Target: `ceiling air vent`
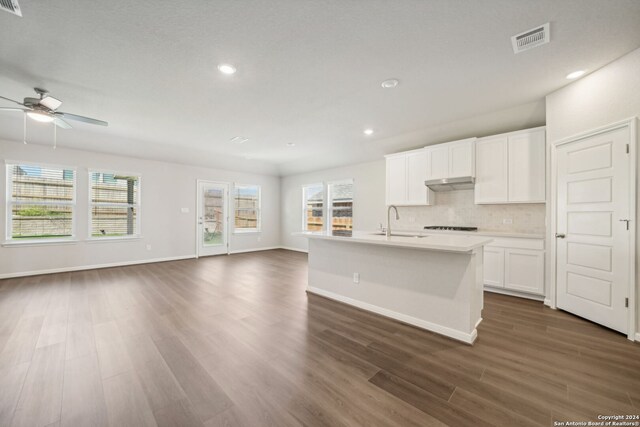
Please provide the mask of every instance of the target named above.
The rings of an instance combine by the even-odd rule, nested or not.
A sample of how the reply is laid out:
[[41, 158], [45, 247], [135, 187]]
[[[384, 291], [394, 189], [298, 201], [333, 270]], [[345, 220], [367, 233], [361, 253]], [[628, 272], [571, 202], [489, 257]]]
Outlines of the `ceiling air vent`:
[[549, 42], [550, 40], [550, 27], [549, 22], [536, 28], [532, 29], [511, 37], [512, 45], [515, 54], [540, 46]]
[[22, 17], [22, 15], [21, 10], [17, 1], [18, 0], [0, 0], [0, 10], [3, 10], [18, 16]]

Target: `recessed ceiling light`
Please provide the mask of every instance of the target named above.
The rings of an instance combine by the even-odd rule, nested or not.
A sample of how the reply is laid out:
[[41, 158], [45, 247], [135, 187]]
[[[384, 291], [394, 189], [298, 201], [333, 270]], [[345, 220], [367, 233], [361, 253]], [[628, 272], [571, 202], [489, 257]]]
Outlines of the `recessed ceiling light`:
[[584, 70], [578, 70], [567, 75], [566, 78], [569, 79], [575, 79], [580, 77], [585, 74], [586, 71]]
[[250, 139], [245, 137], [239, 136], [233, 137], [230, 141], [237, 144], [242, 144], [248, 141]]
[[366, 135], [369, 136], [373, 134], [374, 133], [373, 129], [366, 129], [362, 132]]
[[399, 82], [397, 79], [390, 79], [383, 81], [381, 84], [382, 88], [386, 88], [384, 89], [390, 88], [394, 88], [398, 86]]
[[222, 73], [227, 75], [231, 75], [235, 73], [236, 72], [236, 68], [232, 65], [228, 64], [221, 64], [218, 66], [218, 70]]
[[286, 144], [288, 147], [292, 147], [296, 146], [296, 144], [292, 142], [290, 142]]

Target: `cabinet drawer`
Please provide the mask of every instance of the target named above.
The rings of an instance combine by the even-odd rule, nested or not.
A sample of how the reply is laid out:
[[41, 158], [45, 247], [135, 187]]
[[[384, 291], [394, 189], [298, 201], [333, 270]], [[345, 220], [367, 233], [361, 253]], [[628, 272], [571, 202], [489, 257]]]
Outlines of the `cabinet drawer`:
[[515, 238], [495, 237], [492, 242], [485, 247], [497, 247], [519, 249], [544, 250], [544, 239]]

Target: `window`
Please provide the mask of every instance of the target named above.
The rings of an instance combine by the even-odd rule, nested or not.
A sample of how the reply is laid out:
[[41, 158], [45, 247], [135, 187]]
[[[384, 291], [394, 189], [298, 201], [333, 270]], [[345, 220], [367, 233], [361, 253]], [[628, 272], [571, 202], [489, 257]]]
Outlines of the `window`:
[[137, 237], [140, 233], [140, 176], [120, 173], [90, 171], [89, 175], [90, 189], [90, 237], [96, 239], [109, 238]]
[[323, 222], [324, 198], [324, 187], [322, 183], [319, 184], [315, 184], [303, 186], [303, 231], [319, 231], [323, 230], [324, 220]]
[[24, 164], [7, 164], [7, 240], [16, 240], [70, 238], [74, 236], [75, 188], [76, 180], [76, 173], [74, 169], [62, 167]]
[[261, 222], [260, 213], [260, 198], [261, 188], [257, 185], [239, 185], [235, 185], [234, 205], [235, 215], [234, 228], [235, 232], [256, 232], [260, 231]]
[[328, 203], [330, 223], [330, 231], [352, 231], [353, 227], [353, 180], [342, 181], [332, 182], [328, 183]]

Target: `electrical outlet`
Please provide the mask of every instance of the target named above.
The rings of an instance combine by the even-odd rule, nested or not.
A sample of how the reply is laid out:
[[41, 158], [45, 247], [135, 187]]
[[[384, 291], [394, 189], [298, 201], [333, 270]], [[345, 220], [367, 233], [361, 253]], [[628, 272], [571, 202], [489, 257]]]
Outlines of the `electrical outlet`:
[[261, 236], [258, 236], [257, 239], [258, 242], [261, 242]]
[[358, 273], [353, 273], [353, 283], [355, 284], [359, 284], [360, 280], [360, 274]]
[[514, 221], [510, 218], [504, 218], [503, 220], [503, 224], [508, 225], [512, 224], [513, 222]]
[[147, 250], [150, 251], [151, 251], [152, 247], [151, 244], [147, 244], [146, 247]]
[[411, 223], [415, 223], [415, 217], [411, 216], [408, 218], [408, 222]]

